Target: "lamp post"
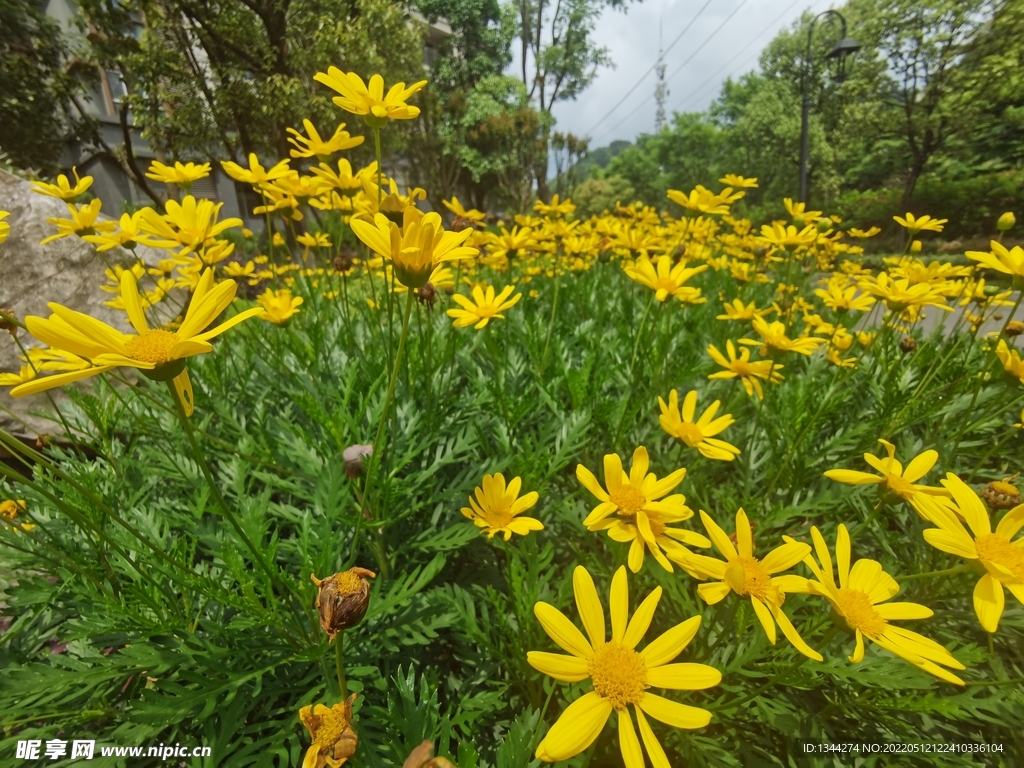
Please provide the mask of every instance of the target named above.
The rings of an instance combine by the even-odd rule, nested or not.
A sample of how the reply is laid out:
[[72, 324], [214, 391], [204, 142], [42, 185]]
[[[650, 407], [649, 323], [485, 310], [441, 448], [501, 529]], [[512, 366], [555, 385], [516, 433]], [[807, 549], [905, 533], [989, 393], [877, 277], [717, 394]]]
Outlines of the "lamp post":
[[799, 201], [806, 203], [808, 187], [809, 137], [810, 88], [812, 53], [812, 38], [817, 21], [825, 16], [834, 16], [840, 21], [840, 40], [826, 57], [837, 62], [837, 80], [841, 83], [845, 76], [845, 58], [863, 47], [851, 38], [847, 37], [847, 26], [845, 18], [839, 12], [829, 9], [815, 16], [810, 25], [808, 32], [807, 50], [804, 64], [801, 136], [800, 172], [799, 181]]

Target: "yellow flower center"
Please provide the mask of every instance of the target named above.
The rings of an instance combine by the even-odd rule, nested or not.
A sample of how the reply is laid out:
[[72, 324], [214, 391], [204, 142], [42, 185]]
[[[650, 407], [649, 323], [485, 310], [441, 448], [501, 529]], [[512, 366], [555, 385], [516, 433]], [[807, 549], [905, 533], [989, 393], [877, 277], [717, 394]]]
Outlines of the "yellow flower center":
[[873, 640], [882, 635], [887, 624], [886, 620], [882, 618], [874, 607], [868, 595], [861, 591], [843, 588], [838, 591], [838, 607], [848, 625], [855, 630], [859, 630], [866, 636]]
[[135, 360], [157, 364], [169, 362], [169, 355], [171, 347], [179, 340], [175, 334], [164, 330], [157, 329], [155, 330], [148, 330], [129, 341], [126, 345], [127, 356]]
[[362, 590], [361, 579], [359, 575], [350, 570], [336, 575], [335, 583], [338, 590], [341, 595], [345, 596], [358, 593]]
[[482, 304], [477, 306], [475, 312], [480, 318], [489, 317], [493, 317], [497, 312], [497, 306], [493, 304]]
[[892, 474], [887, 474], [885, 484], [888, 488], [888, 490], [904, 499], [908, 500], [914, 495], [915, 491], [912, 484], [898, 475]]
[[647, 671], [646, 666], [640, 654], [616, 641], [612, 641], [599, 647], [589, 661], [588, 670], [596, 692], [610, 701], [615, 709], [621, 710], [630, 704], [638, 705], [647, 687]]
[[688, 422], [682, 422], [677, 429], [677, 436], [690, 447], [695, 447], [705, 439], [701, 431], [694, 423]]
[[499, 529], [507, 527], [514, 518], [508, 507], [500, 507], [502, 508], [490, 509], [485, 510], [484, 517], [489, 527]]
[[775, 602], [775, 596], [771, 594], [774, 590], [771, 586], [771, 576], [758, 559], [753, 557], [746, 558], [741, 557], [729, 562], [730, 564], [738, 562], [743, 566], [744, 574], [744, 580], [743, 591], [739, 594], [751, 595], [760, 599]]
[[1014, 545], [1007, 539], [991, 533], [978, 536], [975, 543], [979, 557], [982, 561], [987, 561], [1001, 566], [1011, 571], [1018, 582], [1024, 582], [1024, 550]]
[[646, 499], [639, 489], [627, 483], [622, 485], [618, 488], [609, 494], [611, 502], [617, 506], [619, 514], [625, 516], [634, 515], [641, 510], [646, 502]]
[[314, 741], [315, 743], [325, 747], [331, 748], [340, 740], [348, 724], [343, 714], [336, 712], [333, 709], [328, 713], [321, 715], [321, 718]]
[[679, 287], [675, 280], [668, 278], [660, 278], [655, 282], [654, 289], [657, 290], [664, 290], [671, 294], [675, 292]]

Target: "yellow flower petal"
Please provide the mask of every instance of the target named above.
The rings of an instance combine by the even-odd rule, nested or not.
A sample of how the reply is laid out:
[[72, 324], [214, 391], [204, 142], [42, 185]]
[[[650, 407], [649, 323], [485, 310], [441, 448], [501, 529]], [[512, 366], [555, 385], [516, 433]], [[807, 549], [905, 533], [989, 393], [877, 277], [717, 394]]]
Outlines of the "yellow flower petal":
[[565, 650], [573, 655], [583, 659], [589, 659], [593, 654], [593, 649], [579, 629], [555, 607], [544, 602], [537, 602], [534, 608], [535, 614], [545, 631], [553, 641]]
[[681, 704], [650, 693], [644, 693], [639, 705], [644, 712], [658, 720], [672, 726], [680, 728], [693, 729], [705, 727], [711, 721], [711, 713], [706, 710]]
[[592, 578], [587, 570], [581, 566], [577, 566], [573, 573], [573, 585], [576, 604], [584, 627], [590, 640], [591, 644], [595, 648], [605, 643], [606, 639], [606, 630], [603, 609]]
[[1005, 597], [1002, 584], [990, 574], [986, 573], [976, 584], [973, 594], [973, 601], [977, 617], [983, 628], [990, 633], [995, 633], [1005, 606]]
[[701, 690], [718, 685], [722, 679], [722, 675], [717, 669], [703, 664], [691, 663], [677, 663], [664, 665], [648, 669], [647, 676], [647, 681], [650, 686], [660, 688], [667, 688], [677, 690]]
[[701, 622], [701, 617], [697, 615], [683, 622], [668, 630], [646, 646], [644, 650], [640, 652], [648, 669], [661, 666], [671, 661], [681, 653], [693, 638], [698, 630]]
[[612, 703], [593, 691], [586, 694], [568, 706], [548, 732], [537, 749], [536, 757], [549, 762], [556, 762], [566, 760], [587, 749], [597, 737], [612, 711]]
[[656, 587], [641, 604], [634, 613], [629, 622], [622, 641], [627, 648], [634, 649], [646, 633], [649, 628], [663, 591], [661, 587]]
[[625, 768], [646, 768], [639, 740], [631, 720], [628, 709], [624, 708], [618, 711], [619, 741]]
[[566, 682], [576, 682], [589, 678], [588, 662], [575, 656], [532, 651], [527, 654], [528, 663], [538, 671], [555, 679]]

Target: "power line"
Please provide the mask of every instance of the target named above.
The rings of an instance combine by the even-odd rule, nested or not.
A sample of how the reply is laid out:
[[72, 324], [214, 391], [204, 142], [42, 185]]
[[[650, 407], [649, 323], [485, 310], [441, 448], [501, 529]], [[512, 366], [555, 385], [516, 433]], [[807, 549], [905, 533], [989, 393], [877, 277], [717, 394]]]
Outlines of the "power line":
[[[673, 77], [694, 59], [699, 52], [716, 36], [746, 3], [748, 0], [742, 0], [727, 17], [723, 21], [686, 60], [669, 75], [667, 79], [671, 79]], [[611, 128], [603, 132], [599, 136], [603, 136], [613, 131], [633, 115], [628, 114]], [[650, 93], [634, 110], [634, 111], [649, 101], [654, 96]]]
[[[765, 25], [761, 32], [720, 68], [705, 80], [702, 84], [692, 91], [673, 108], [673, 112], [680, 111], [683, 103], [691, 101], [695, 95], [702, 92], [707, 85], [714, 81], [718, 75], [767, 33], [773, 31], [773, 27], [794, 7], [805, 0], [795, 0], [789, 6], [772, 21]], [[753, 55], [744, 59], [743, 66], [752, 59], [759, 55], [761, 51], [756, 51]], [[823, 0], [815, 0], [808, 6], [808, 10], [819, 4]]]
[[[655, 62], [624, 95], [612, 108], [591, 127], [592, 130], [601, 124], [617, 110], [628, 98], [634, 94], [641, 83], [654, 71], [661, 60]], [[664, 52], [666, 54], [673, 48], [698, 19], [709, 6], [713, 0], [707, 0], [697, 13], [685, 28], [681, 31]]]

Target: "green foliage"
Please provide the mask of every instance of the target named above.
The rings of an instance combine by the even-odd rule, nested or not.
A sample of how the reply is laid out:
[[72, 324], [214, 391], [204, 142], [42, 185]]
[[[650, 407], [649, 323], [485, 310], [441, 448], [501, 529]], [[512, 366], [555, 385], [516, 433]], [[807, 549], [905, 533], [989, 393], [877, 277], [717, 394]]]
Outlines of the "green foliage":
[[64, 62], [69, 53], [58, 23], [46, 15], [44, 10], [36, 0], [0, 0], [0, 113], [5, 117], [0, 124], [0, 148], [16, 167], [35, 169], [46, 177], [54, 174], [65, 141], [72, 138], [83, 128], [63, 116], [65, 108], [70, 107], [70, 99], [80, 91], [80, 85], [73, 75], [65, 71]]
[[[1011, 474], [1024, 437], [1009, 426], [1020, 410], [1021, 395], [998, 382], [972, 402], [976, 374], [995, 365], [979, 346], [916, 331], [918, 352], [904, 357], [891, 334], [853, 370], [833, 368], [819, 359], [787, 358], [784, 385], [771, 387], [763, 404], [746, 396], [737, 382], [708, 382], [714, 366], [703, 350], [735, 336], [735, 327], [715, 319], [721, 305], [656, 305], [640, 327], [650, 291], [626, 281], [616, 263], [597, 263], [588, 271], [562, 276], [556, 306], [553, 281], [531, 282], [540, 293], [482, 331], [454, 331], [438, 307], [417, 306], [381, 472], [379, 530], [368, 530], [359, 499], [361, 480], [345, 476], [340, 453], [348, 444], [369, 442], [381, 413], [391, 337], [382, 321], [389, 308], [371, 311], [357, 292], [344, 310], [297, 280], [307, 303], [287, 327], [243, 323], [220, 340], [215, 353], [190, 361], [197, 403], [193, 424], [238, 530], [217, 505], [173, 415], [167, 389], [150, 382], [111, 381], [78, 393], [65, 413], [88, 453], [57, 445], [39, 453], [5, 437], [4, 447], [36, 463], [31, 478], [6, 468], [9, 496], [26, 499], [34, 531], [1, 530], [0, 598], [14, 622], [0, 637], [0, 751], [8, 755], [17, 739], [50, 738], [59, 730], [94, 736], [103, 744], [204, 743], [213, 747], [213, 766], [299, 766], [309, 740], [296, 715], [301, 705], [339, 701], [333, 654], [318, 626], [309, 574], [325, 575], [355, 563], [378, 571], [365, 620], [343, 634], [348, 687], [356, 692], [357, 766], [397, 765], [424, 738], [462, 767], [526, 768], [543, 733], [577, 693], [538, 674], [525, 662], [528, 650], [555, 650], [532, 613], [540, 599], [572, 614], [571, 568], [582, 563], [595, 575], [602, 598], [626, 548], [580, 525], [595, 502], [574, 478], [576, 463], [598, 470], [604, 454], [648, 446], [658, 476], [684, 465], [690, 470], [680, 490], [725, 525], [741, 505], [756, 522], [755, 540], [764, 552], [785, 534], [804, 539], [813, 523], [831, 540], [840, 521], [852, 527], [855, 557], [875, 557], [896, 576], [946, 568], [951, 560], [923, 542], [919, 518], [905, 508], [876, 509], [873, 493], [836, 485], [821, 474], [837, 466], [862, 469], [859, 456], [881, 436], [895, 440], [901, 458], [935, 446], [941, 465], [977, 482]], [[737, 765], [736, 743], [750, 744], [758, 765], [785, 765], [792, 738], [861, 735], [896, 741], [1013, 739], [1008, 725], [1024, 716], [1021, 606], [1009, 600], [992, 655], [973, 615], [969, 574], [906, 582], [902, 598], [928, 604], [936, 615], [916, 628], [948, 647], [967, 665], [968, 688], [956, 691], [872, 646], [863, 664], [849, 665], [852, 638], [823, 639], [829, 613], [813, 598], [793, 594], [785, 607], [805, 638], [827, 656], [825, 664], [804, 663], [789, 645], [770, 646], [751, 612], [731, 601], [705, 607], [686, 575], [664, 573], [649, 561], [629, 582], [634, 604], [657, 585], [666, 591], [648, 638], [698, 613], [704, 624], [682, 660], [711, 664], [724, 672], [722, 686], [682, 697], [715, 713], [711, 727], [694, 733], [654, 726], [676, 764]], [[719, 397], [737, 421], [723, 436], [744, 451], [734, 462], [711, 462], [661, 432], [655, 400], [674, 387], [699, 390], [702, 404]], [[534, 512], [546, 529], [509, 542], [483, 539], [459, 511], [483, 474], [498, 470], [541, 494]], [[699, 280], [706, 295], [733, 298], [738, 288], [727, 272], [707, 271]], [[619, 763], [613, 727], [597, 743], [590, 764]], [[770, 302], [772, 287], [750, 283], [738, 290], [744, 301]]]

